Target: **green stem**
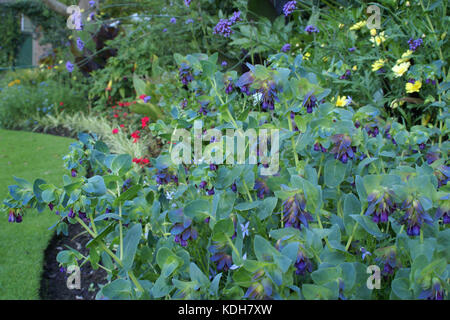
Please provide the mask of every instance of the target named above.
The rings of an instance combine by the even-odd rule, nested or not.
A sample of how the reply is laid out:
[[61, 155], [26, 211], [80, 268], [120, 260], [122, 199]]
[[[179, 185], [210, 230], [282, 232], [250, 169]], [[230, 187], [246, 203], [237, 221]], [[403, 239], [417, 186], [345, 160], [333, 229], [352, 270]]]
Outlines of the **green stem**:
[[243, 179], [242, 182], [243, 180], [243, 185], [245, 189], [250, 202], [253, 202], [253, 200], [249, 191], [248, 186], [247, 186], [245, 181]]

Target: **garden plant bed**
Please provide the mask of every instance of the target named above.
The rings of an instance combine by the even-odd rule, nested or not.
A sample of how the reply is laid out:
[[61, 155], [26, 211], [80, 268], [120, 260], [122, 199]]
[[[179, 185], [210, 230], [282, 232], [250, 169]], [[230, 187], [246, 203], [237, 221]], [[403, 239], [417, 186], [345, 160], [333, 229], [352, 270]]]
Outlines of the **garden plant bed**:
[[[80, 267], [81, 289], [69, 289], [67, 286], [67, 281], [69, 274], [62, 270], [56, 259], [57, 254], [68, 246], [78, 250], [84, 255], [88, 255], [88, 250], [84, 247], [90, 239], [88, 235], [84, 233], [80, 235], [83, 231], [81, 225], [69, 225], [69, 232], [68, 236], [54, 234], [45, 252], [42, 278], [41, 280], [40, 295], [41, 299], [52, 300], [94, 300], [98, 288], [97, 284], [106, 284], [106, 273], [103, 269], [93, 270], [89, 262]], [[89, 287], [94, 283], [94, 287]]]

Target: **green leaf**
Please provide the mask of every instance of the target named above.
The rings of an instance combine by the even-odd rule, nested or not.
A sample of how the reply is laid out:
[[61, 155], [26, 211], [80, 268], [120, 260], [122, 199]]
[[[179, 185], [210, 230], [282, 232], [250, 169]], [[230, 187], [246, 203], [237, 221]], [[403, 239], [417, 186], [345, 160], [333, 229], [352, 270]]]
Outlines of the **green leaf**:
[[142, 188], [142, 186], [140, 185], [135, 185], [131, 187], [123, 193], [117, 198], [115, 199], [113, 204], [114, 206], [118, 206], [122, 204], [126, 201], [134, 199]]
[[275, 208], [277, 204], [278, 199], [275, 197], [269, 197], [264, 199], [261, 205], [257, 211], [258, 218], [261, 220], [263, 220], [270, 216]]
[[213, 232], [213, 240], [216, 241], [222, 242], [227, 241], [227, 239], [232, 237], [234, 233], [234, 225], [231, 219], [226, 219], [220, 220], [214, 225]]
[[116, 279], [102, 288], [102, 294], [109, 299], [114, 300], [128, 300], [132, 298], [132, 286], [129, 280], [121, 279]]
[[325, 183], [328, 187], [333, 188], [337, 188], [344, 179], [346, 170], [346, 165], [339, 161], [335, 159], [330, 159], [325, 163], [324, 170], [324, 177]]
[[131, 169], [132, 165], [132, 159], [130, 155], [126, 154], [122, 154], [115, 157], [111, 164], [111, 169], [113, 173], [118, 175], [121, 176], [123, 175]]
[[87, 183], [83, 188], [84, 191], [91, 194], [95, 196], [100, 196], [104, 195], [107, 191], [106, 186], [102, 177], [97, 175], [91, 178], [89, 178]]
[[381, 232], [376, 223], [373, 222], [370, 218], [370, 217], [362, 215], [350, 215], [351, 218], [358, 222], [360, 226], [364, 228], [368, 233], [374, 236], [379, 239], [384, 239], [387, 235]]
[[131, 269], [134, 259], [139, 242], [142, 234], [142, 228], [141, 224], [136, 224], [128, 230], [123, 240], [123, 258], [122, 262], [123, 262], [124, 269], [128, 270]]
[[328, 300], [333, 298], [333, 294], [332, 290], [326, 287], [312, 284], [303, 284], [302, 289], [303, 296], [308, 300], [319, 300], [323, 299]]
[[211, 205], [209, 201], [201, 199], [202, 200], [194, 200], [190, 202], [185, 206], [184, 211], [184, 215], [193, 219], [193, 220], [200, 221], [210, 216], [211, 209]]
[[189, 271], [191, 279], [192, 280], [198, 283], [199, 286], [205, 288], [203, 287], [208, 287], [210, 284], [210, 282], [208, 278], [198, 267], [195, 263], [191, 262]]
[[328, 282], [337, 280], [341, 276], [341, 272], [340, 268], [336, 267], [331, 267], [329, 268], [321, 268], [311, 273], [311, 277], [316, 284], [321, 285], [322, 285]]
[[393, 279], [391, 286], [393, 293], [398, 297], [403, 300], [409, 300], [413, 298], [412, 293], [409, 289], [409, 283], [408, 279], [404, 278]]

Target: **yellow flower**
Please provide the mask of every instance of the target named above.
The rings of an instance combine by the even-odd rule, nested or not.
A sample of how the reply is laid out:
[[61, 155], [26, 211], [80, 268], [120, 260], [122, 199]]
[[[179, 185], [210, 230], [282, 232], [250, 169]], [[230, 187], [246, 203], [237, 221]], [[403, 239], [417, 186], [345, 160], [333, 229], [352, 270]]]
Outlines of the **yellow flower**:
[[344, 24], [340, 23], [338, 27], [341, 29], [344, 27]]
[[384, 42], [387, 39], [384, 36], [384, 31], [382, 32], [377, 36], [371, 38], [370, 41], [378, 46], [380, 46], [380, 44]]
[[376, 36], [377, 32], [377, 30], [375, 29], [371, 29], [370, 32], [371, 36]]
[[54, 69], [58, 69], [59, 67], [58, 66], [54, 66]]
[[403, 63], [395, 65], [392, 69], [392, 70], [395, 74], [395, 77], [400, 77], [407, 71], [410, 66], [410, 62], [403, 62]]
[[366, 21], [361, 21], [357, 23], [350, 27], [349, 30], [358, 30], [365, 26], [366, 25]]
[[345, 106], [347, 102], [347, 98], [346, 96], [342, 96], [341, 98], [339, 95], [335, 104], [338, 107], [343, 107]]
[[410, 2], [408, 1], [407, 0], [405, 4], [408, 8], [410, 6]]
[[17, 84], [19, 84], [22, 82], [18, 79], [17, 79], [13, 81], [8, 84], [8, 87], [11, 87]]
[[326, 62], [330, 59], [326, 56], [325, 56], [321, 59], [325, 62]]
[[416, 80], [414, 84], [409, 82], [407, 84], [406, 82], [405, 88], [407, 93], [419, 92], [422, 85], [422, 82], [420, 80]]
[[308, 52], [306, 52], [303, 56], [303, 60], [309, 60], [309, 57], [312, 55]]
[[357, 69], [357, 65], [354, 65], [352, 68], [353, 71], [356, 71]]
[[382, 68], [387, 60], [380, 59], [376, 61], [372, 64], [372, 71], [377, 71]]
[[402, 54], [402, 58], [397, 60], [397, 64], [403, 63], [404, 62], [409, 61], [409, 60], [411, 57], [413, 53], [414, 52], [408, 49], [405, 53]]

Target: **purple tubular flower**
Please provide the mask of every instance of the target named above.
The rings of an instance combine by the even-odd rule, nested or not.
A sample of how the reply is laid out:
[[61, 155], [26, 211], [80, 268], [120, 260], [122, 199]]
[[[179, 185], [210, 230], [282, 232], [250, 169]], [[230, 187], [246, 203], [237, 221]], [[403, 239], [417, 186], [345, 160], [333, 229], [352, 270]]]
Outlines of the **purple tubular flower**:
[[253, 300], [267, 300], [272, 299], [271, 294], [272, 296], [273, 288], [271, 282], [265, 275], [265, 271], [261, 270], [256, 272], [252, 279], [254, 282], [250, 286], [246, 292], [243, 298], [249, 298]]
[[419, 236], [421, 228], [423, 222], [427, 223], [431, 225], [433, 222], [432, 218], [429, 215], [424, 209], [421, 204], [418, 200], [413, 200], [405, 200], [403, 204], [401, 209], [405, 214], [402, 219], [401, 224], [406, 225], [407, 230], [406, 231], [409, 236]]
[[296, 194], [290, 197], [283, 202], [283, 220], [285, 223], [285, 227], [291, 227], [295, 228], [300, 229], [302, 224], [307, 227], [309, 226], [308, 221], [312, 221], [313, 219], [310, 213], [306, 211], [306, 201], [304, 196], [300, 194]]
[[95, 6], [96, 1], [92, 0], [88, 2], [90, 3], [89, 4], [91, 8]]
[[212, 255], [210, 259], [210, 260], [215, 263], [218, 271], [223, 271], [225, 272], [229, 270], [233, 263], [231, 253], [227, 247], [217, 242], [213, 242], [215, 243], [209, 247], [208, 250], [211, 254]]
[[190, 18], [188, 19], [187, 19], [185, 23], [187, 24], [194, 23], [194, 20]]
[[186, 7], [189, 7], [191, 3], [192, 0], [184, 0], [184, 3]]
[[311, 262], [304, 252], [300, 249], [299, 248], [296, 261], [294, 265], [296, 268], [295, 274], [300, 275], [304, 275], [307, 273], [305, 272], [311, 273], [312, 271], [312, 264]]
[[315, 33], [319, 33], [319, 29], [316, 26], [312, 25], [308, 25], [307, 27], [306, 25], [305, 32], [307, 32], [309, 34]]
[[262, 111], [274, 110], [274, 107], [275, 101], [279, 102], [279, 99], [277, 95], [277, 91], [275, 83], [271, 81], [268, 81], [260, 90], [263, 96], [262, 107]]
[[375, 192], [368, 195], [367, 199], [368, 201], [368, 207], [364, 215], [372, 215], [372, 220], [376, 223], [384, 223], [388, 222], [388, 217], [395, 211], [396, 207], [395, 203], [392, 200], [392, 196], [393, 192], [389, 190], [380, 194]]
[[340, 160], [343, 164], [347, 163], [348, 159], [353, 159], [354, 157], [354, 151], [351, 145], [352, 142], [350, 137], [346, 135], [342, 134], [336, 134], [338, 135], [334, 135], [331, 139], [334, 144], [334, 146], [331, 151], [331, 153], [335, 155], [335, 159], [336, 159]]
[[350, 52], [354, 52], [356, 49], [356, 47], [352, 47], [347, 50]]
[[[436, 211], [436, 220], [442, 219], [443, 224], [450, 224], [450, 208], [444, 205], [443, 206], [439, 206]], [[448, 195], [447, 197], [449, 197]]]
[[215, 194], [215, 191], [213, 186], [211, 189], [206, 189], [207, 196], [208, 194], [210, 196]]
[[71, 170], [71, 175], [72, 177], [76, 177], [77, 175], [77, 171], [74, 169]]
[[49, 203], [48, 206], [51, 211], [53, 211], [54, 206], [53, 203]]
[[286, 17], [292, 14], [292, 13], [296, 8], [297, 2], [294, 0], [295, 1], [290, 1], [286, 3], [283, 7], [283, 12]]
[[307, 93], [303, 101], [303, 102], [302, 106], [307, 108], [307, 113], [311, 113], [313, 112], [313, 108], [317, 106], [317, 100], [315, 96], [313, 95], [313, 91], [311, 91]]
[[265, 181], [266, 180], [258, 179], [255, 182], [254, 186], [254, 190], [257, 190], [257, 195], [259, 199], [264, 199], [265, 194], [266, 195], [269, 195], [271, 192]]
[[230, 94], [233, 90], [233, 85], [232, 78], [229, 78], [226, 85], [226, 89], [225, 90], [226, 94]]
[[291, 50], [291, 45], [288, 43], [286, 43], [286, 45], [285, 43], [281, 49], [281, 51], [285, 53]]
[[164, 33], [168, 31], [167, 28], [165, 28], [161, 31]]
[[209, 165], [209, 167], [211, 171], [216, 171], [217, 169], [217, 165], [212, 163]]
[[74, 65], [69, 61], [67, 61], [66, 64], [66, 68], [69, 73], [72, 73], [74, 69]]
[[177, 20], [175, 17], [173, 17], [170, 19], [170, 23], [175, 24], [176, 24]]
[[[175, 242], [180, 244], [181, 246], [185, 247], [188, 245], [188, 241], [191, 240], [196, 240], [198, 237], [198, 233], [196, 229], [192, 226], [192, 220], [189, 218], [184, 217], [184, 222], [180, 223], [175, 223], [171, 230], [171, 234], [175, 236]], [[179, 209], [179, 210], [181, 214], [182, 216], [182, 209]]]
[[16, 222], [16, 217], [14, 211], [10, 210], [12, 211], [9, 211], [9, 213], [8, 222], [12, 223]]
[[82, 39], [78, 37], [76, 43], [77, 43], [77, 47], [79, 51], [82, 51], [83, 50], [85, 45], [83, 41], [81, 40]]
[[444, 300], [444, 298], [445, 294], [444, 289], [438, 281], [436, 281], [431, 288], [427, 290], [423, 290], [418, 297], [418, 299], [435, 300]]
[[179, 69], [179, 76], [183, 85], [187, 85], [189, 82], [193, 81], [193, 76], [191, 72], [191, 67], [185, 63], [181, 63], [181, 65]]
[[434, 174], [438, 180], [438, 188], [439, 188], [447, 184], [450, 179], [450, 167], [443, 165], [439, 165], [434, 172]]
[[228, 65], [227, 61], [222, 61], [221, 65], [224, 67], [226, 67]]
[[69, 218], [75, 218], [75, 214], [73, 208], [70, 208], [68, 215]]

